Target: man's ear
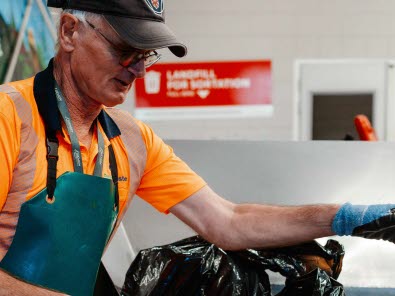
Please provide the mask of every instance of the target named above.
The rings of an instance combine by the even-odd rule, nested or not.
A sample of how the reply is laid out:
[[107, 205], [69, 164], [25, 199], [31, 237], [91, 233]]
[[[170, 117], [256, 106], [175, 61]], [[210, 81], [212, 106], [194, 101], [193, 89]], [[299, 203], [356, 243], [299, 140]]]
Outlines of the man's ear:
[[82, 22], [77, 18], [73, 15], [69, 14], [63, 14], [60, 19], [59, 26], [59, 45], [64, 51], [69, 52], [73, 51], [75, 46], [75, 39], [78, 35], [78, 29], [82, 24]]

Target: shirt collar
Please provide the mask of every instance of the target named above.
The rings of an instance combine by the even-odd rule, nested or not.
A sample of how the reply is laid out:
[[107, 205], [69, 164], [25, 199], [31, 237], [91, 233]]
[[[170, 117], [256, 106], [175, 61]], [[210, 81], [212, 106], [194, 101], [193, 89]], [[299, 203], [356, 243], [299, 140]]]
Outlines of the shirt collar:
[[[53, 73], [53, 59], [51, 59], [47, 68], [35, 76], [33, 89], [34, 95], [38, 108], [39, 112], [43, 119], [46, 127], [46, 132], [54, 132], [62, 130], [61, 123], [61, 119], [57, 104], [57, 101], [54, 89], [55, 85], [55, 81]], [[121, 135], [120, 130], [113, 119], [108, 114], [103, 108], [98, 117], [98, 119], [108, 139], [111, 139], [120, 135]]]

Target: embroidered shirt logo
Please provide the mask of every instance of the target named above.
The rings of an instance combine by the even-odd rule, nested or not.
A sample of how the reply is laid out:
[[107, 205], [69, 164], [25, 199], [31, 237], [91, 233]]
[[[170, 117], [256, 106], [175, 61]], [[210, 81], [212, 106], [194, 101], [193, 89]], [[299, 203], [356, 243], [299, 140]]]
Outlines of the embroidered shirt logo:
[[120, 176], [118, 179], [119, 182], [123, 181], [127, 181], [127, 177], [123, 176]]
[[146, 4], [150, 7], [153, 12], [158, 15], [162, 15], [164, 7], [164, 5], [163, 0], [145, 0]]

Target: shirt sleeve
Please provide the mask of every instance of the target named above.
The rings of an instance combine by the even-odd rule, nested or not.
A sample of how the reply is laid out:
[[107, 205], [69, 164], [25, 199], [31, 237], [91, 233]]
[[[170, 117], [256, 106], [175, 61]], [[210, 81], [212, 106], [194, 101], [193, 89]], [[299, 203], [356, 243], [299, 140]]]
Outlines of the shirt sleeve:
[[140, 127], [147, 149], [147, 156], [146, 167], [138, 189], [137, 188], [136, 194], [156, 208], [160, 212], [168, 213], [171, 207], [184, 200], [206, 185], [206, 182], [198, 175], [184, 162], [180, 158], [176, 156], [172, 148], [163, 142], [164, 141], [154, 133], [150, 127], [140, 121], [135, 120]]
[[11, 186], [12, 178], [12, 173], [16, 164], [18, 156], [19, 142], [18, 142], [20, 131], [17, 127], [17, 119], [15, 113], [15, 109], [9, 97], [5, 93], [0, 93], [0, 167], [0, 212], [3, 208]]

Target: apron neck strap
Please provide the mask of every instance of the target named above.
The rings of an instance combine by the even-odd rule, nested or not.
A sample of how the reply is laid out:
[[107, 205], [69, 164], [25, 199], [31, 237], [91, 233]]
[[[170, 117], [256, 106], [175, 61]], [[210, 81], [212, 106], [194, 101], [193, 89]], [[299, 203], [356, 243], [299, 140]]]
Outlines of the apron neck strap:
[[[47, 159], [48, 163], [47, 176], [47, 190], [48, 198], [51, 199], [53, 198], [56, 186], [56, 177], [58, 156], [58, 152], [59, 142], [57, 138], [55, 133], [47, 133]], [[115, 188], [115, 195], [114, 208], [119, 210], [119, 202], [118, 179], [118, 173], [116, 159], [114, 151], [111, 143], [108, 147], [109, 151], [109, 158], [110, 168], [112, 176], [112, 180], [114, 184]]]
[[48, 164], [47, 173], [47, 191], [48, 197], [51, 201], [52, 200], [56, 186], [56, 176], [58, 156], [58, 150], [59, 142], [56, 136], [56, 131], [47, 131], [46, 134], [47, 134], [47, 138], [46, 142], [47, 146], [47, 160]]

